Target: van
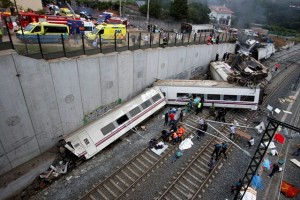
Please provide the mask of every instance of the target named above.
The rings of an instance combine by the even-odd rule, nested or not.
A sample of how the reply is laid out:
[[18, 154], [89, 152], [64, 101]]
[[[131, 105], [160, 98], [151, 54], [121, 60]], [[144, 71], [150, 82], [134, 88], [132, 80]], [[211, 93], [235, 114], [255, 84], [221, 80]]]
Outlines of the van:
[[38, 43], [38, 36], [39, 34], [40, 38], [41, 43], [61, 43], [62, 41], [62, 34], [64, 39], [68, 38], [69, 32], [69, 28], [67, 25], [61, 24], [54, 24], [46, 22], [40, 22], [38, 23], [31, 23], [24, 29], [23, 34], [21, 30], [16, 33], [16, 36], [19, 40], [28, 42], [29, 43]]
[[101, 39], [105, 42], [114, 41], [116, 36], [117, 41], [120, 42], [126, 39], [126, 26], [121, 24], [109, 24], [103, 23], [103, 24], [96, 26], [92, 32], [85, 34], [85, 38], [90, 41], [95, 41], [93, 40], [99, 39], [99, 34], [101, 34]]
[[93, 31], [95, 27], [94, 23], [90, 21], [86, 21], [82, 22], [84, 23], [84, 34], [87, 34]]

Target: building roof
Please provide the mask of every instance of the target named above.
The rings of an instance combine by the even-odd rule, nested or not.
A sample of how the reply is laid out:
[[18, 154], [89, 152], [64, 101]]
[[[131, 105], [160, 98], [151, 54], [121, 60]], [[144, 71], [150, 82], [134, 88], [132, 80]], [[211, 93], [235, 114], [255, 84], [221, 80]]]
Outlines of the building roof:
[[228, 8], [224, 5], [225, 6], [209, 6], [210, 10], [213, 11], [214, 11], [219, 14], [233, 14], [234, 12]]

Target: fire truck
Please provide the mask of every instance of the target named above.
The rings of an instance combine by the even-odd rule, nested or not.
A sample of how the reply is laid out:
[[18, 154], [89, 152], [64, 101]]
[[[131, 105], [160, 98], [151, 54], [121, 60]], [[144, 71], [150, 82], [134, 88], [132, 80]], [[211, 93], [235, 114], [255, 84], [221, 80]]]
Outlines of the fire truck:
[[13, 26], [12, 21], [10, 15], [10, 13], [1, 13], [0, 16], [1, 23], [3, 27], [5, 27], [6, 30], [5, 20], [7, 23], [7, 25], [9, 29], [13, 29]]

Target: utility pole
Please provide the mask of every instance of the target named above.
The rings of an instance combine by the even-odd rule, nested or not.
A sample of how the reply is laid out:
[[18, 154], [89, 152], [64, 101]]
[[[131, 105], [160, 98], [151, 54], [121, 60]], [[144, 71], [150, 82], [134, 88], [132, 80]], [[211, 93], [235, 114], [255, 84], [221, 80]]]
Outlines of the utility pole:
[[122, 17], [121, 8], [121, 0], [119, 0], [119, 16]]
[[150, 0], [148, 0], [147, 9], [147, 22], [149, 25], [149, 10]]

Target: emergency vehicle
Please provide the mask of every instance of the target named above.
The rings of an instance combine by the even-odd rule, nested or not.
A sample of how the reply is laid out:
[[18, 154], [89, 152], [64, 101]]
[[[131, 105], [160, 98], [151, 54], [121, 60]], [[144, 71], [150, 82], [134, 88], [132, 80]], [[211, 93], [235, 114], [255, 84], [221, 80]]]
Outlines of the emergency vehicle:
[[61, 43], [62, 41], [62, 34], [65, 39], [68, 37], [69, 33], [69, 28], [67, 25], [61, 24], [53, 24], [46, 22], [41, 22], [37, 23], [30, 23], [24, 30], [22, 34], [22, 31], [17, 31], [16, 36], [19, 40], [28, 42], [29, 43], [38, 43], [38, 34], [40, 37], [39, 36], [41, 43]]
[[10, 13], [8, 13], [4, 12], [0, 14], [0, 19], [3, 27], [5, 27], [5, 19], [7, 23], [9, 29], [13, 29], [13, 26], [12, 21], [10, 15]]
[[85, 38], [88, 40], [93, 41], [96, 39], [99, 39], [99, 34], [101, 34], [101, 39], [105, 41], [111, 41], [115, 40], [115, 36], [118, 42], [122, 42], [121, 41], [126, 39], [126, 26], [121, 24], [109, 24], [103, 23], [103, 24], [96, 26], [94, 30], [90, 33], [85, 34]]

